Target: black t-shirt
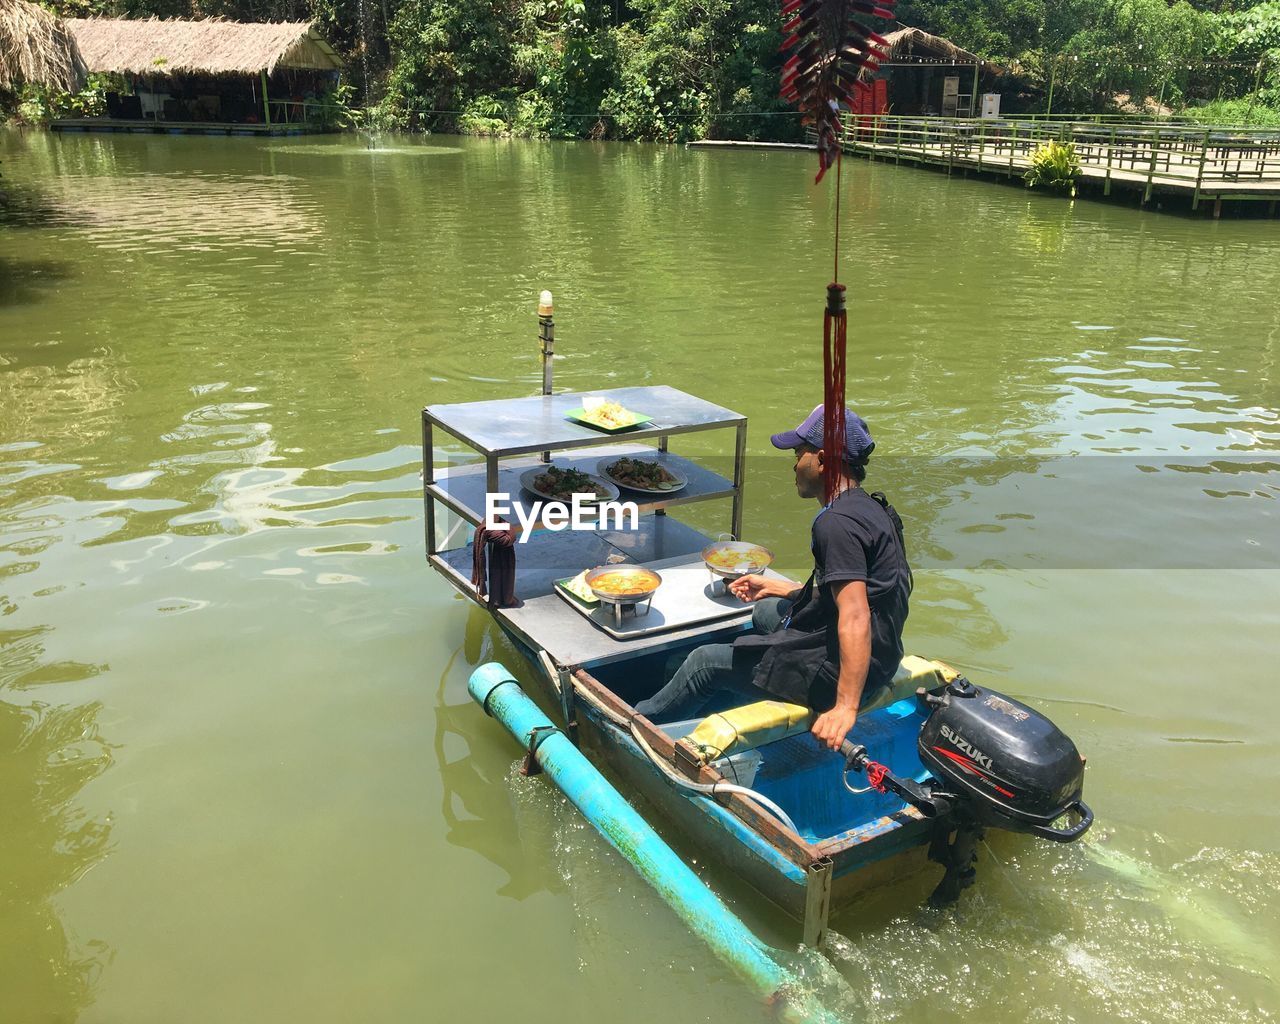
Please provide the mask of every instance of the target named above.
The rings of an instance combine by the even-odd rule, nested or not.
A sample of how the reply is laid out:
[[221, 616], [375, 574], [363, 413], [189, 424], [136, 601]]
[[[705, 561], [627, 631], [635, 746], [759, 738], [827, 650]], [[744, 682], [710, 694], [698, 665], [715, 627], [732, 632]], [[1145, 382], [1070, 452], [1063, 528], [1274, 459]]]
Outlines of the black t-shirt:
[[824, 710], [834, 703], [839, 667], [838, 612], [830, 585], [840, 581], [861, 581], [866, 585], [871, 621], [871, 658], [863, 694], [864, 702], [892, 679], [903, 654], [901, 635], [907, 617], [911, 578], [903, 543], [888, 509], [860, 487], [847, 490], [819, 513], [812, 526], [813, 575], [796, 599], [786, 626], [773, 634], [740, 638], [735, 645], [745, 652], [762, 647], [767, 648], [754, 672], [754, 684], [787, 700]]

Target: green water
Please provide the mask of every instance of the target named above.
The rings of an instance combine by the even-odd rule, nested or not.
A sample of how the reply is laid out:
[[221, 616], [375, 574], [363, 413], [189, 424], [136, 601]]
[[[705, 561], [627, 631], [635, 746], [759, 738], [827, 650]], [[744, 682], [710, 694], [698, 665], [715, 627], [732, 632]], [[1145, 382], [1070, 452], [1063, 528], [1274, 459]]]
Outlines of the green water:
[[[398, 139], [379, 152], [352, 138], [277, 140], [4, 134], [0, 148], [11, 208], [0, 225], [0, 1021], [123, 1022], [518, 1020], [768, 1020], [767, 1015], [545, 782], [515, 775], [516, 746], [464, 693], [470, 666], [493, 657], [517, 664], [509, 644], [423, 564], [417, 412], [424, 403], [529, 393], [536, 387], [535, 294], [556, 292], [559, 386], [671, 383], [751, 416], [746, 530], [803, 575], [809, 515], [766, 440], [817, 402], [831, 188], [813, 189], [811, 157], [609, 145]], [[831, 955], [844, 986], [809, 955], [798, 963], [850, 1021], [1274, 1021], [1280, 827], [1274, 682], [1280, 645], [1280, 239], [1268, 222], [1196, 221], [859, 162], [848, 176], [843, 276], [852, 294], [850, 395], [880, 442], [872, 476], [904, 513], [918, 572], [906, 643], [1045, 708], [1085, 752], [1098, 841], [1069, 847], [1007, 841], [982, 854], [979, 883], [956, 914], [933, 920], [918, 912], [927, 879], [882, 890], [836, 920]], [[783, 943], [782, 918], [699, 857], [698, 868], [771, 941]], [[723, 458], [709, 434], [687, 450]], [[694, 520], [711, 528], [727, 510], [705, 509]]]

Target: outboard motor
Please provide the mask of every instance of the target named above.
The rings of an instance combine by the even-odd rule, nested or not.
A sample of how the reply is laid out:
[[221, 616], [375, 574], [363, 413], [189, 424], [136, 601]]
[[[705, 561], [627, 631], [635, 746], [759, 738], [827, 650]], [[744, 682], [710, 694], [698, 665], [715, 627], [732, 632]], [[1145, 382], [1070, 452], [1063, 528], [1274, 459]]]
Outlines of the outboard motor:
[[[920, 759], [933, 778], [923, 783], [897, 777], [867, 756], [866, 748], [845, 742], [841, 751], [846, 759], [846, 771], [865, 771], [872, 787], [893, 792], [939, 824], [929, 856], [946, 866], [947, 873], [930, 900], [935, 905], [950, 903], [972, 880], [976, 847], [984, 827], [1027, 833], [1058, 842], [1072, 842], [1084, 835], [1093, 822], [1093, 813], [1082, 800], [1084, 762], [1072, 741], [1045, 717], [1020, 702], [958, 677], [942, 688], [917, 691], [917, 699], [930, 710], [917, 742]], [[1064, 828], [1055, 824], [1064, 817], [1071, 822]]]

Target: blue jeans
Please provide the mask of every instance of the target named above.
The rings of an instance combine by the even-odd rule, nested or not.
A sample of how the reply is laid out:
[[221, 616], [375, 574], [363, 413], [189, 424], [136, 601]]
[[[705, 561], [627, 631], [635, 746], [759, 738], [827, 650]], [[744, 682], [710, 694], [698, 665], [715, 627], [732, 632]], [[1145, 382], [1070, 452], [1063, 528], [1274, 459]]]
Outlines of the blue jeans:
[[[752, 683], [754, 671], [763, 655], [763, 650], [738, 651], [730, 644], [709, 644], [693, 649], [667, 684], [652, 697], [637, 703], [635, 707], [638, 713], [655, 722], [667, 722], [696, 717], [713, 697], [725, 690], [747, 698], [747, 702], [777, 698]], [[752, 623], [754, 633], [765, 634], [777, 631], [790, 607], [790, 601], [784, 598], [766, 598], [757, 602], [753, 610]]]

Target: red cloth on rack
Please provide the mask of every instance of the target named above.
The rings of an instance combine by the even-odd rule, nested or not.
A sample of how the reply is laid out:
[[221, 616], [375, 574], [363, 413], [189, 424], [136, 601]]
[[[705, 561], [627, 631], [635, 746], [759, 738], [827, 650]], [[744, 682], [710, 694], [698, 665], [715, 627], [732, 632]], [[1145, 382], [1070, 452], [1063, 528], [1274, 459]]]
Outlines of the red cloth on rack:
[[[488, 607], [511, 607], [517, 604], [515, 593], [516, 561], [515, 556], [516, 531], [507, 523], [505, 529], [497, 529], [492, 522], [476, 529], [473, 541], [473, 571], [471, 580], [479, 598], [487, 598]], [[502, 519], [494, 523], [506, 523]]]

